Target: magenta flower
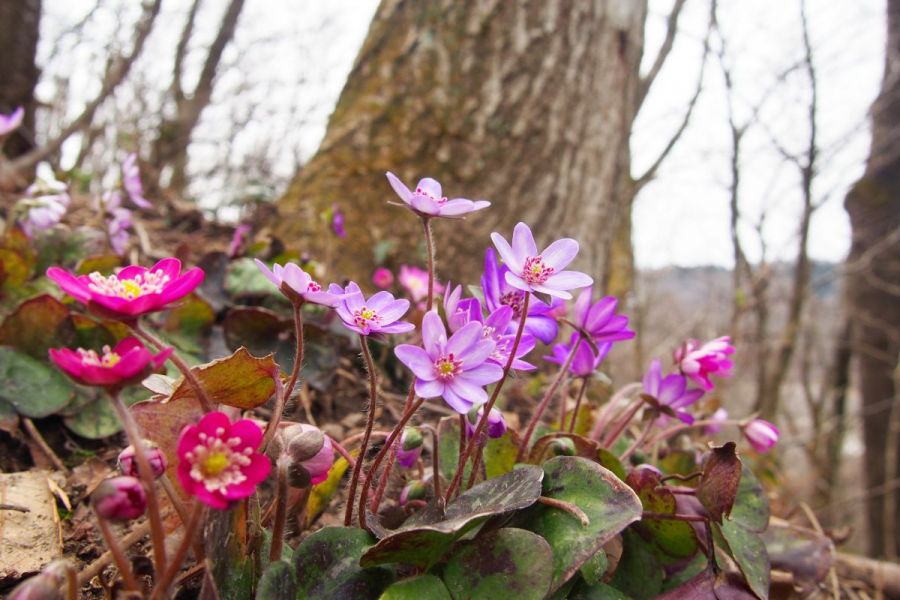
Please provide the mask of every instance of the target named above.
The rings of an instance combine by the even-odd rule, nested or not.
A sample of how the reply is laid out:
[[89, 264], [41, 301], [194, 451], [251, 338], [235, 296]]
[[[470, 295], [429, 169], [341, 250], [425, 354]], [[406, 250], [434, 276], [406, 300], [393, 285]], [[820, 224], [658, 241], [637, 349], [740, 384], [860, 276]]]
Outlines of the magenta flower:
[[[493, 249], [488, 248], [485, 255], [484, 270], [481, 280], [485, 303], [485, 308], [490, 314], [502, 306], [508, 306], [514, 311], [507, 333], [515, 333], [518, 325], [526, 293], [514, 287], [507, 283], [505, 275], [510, 269], [505, 265], [499, 265]], [[532, 296], [529, 302], [524, 331], [546, 344], [550, 344], [558, 336], [558, 323], [554, 311], [554, 307], [563, 305], [560, 299], [553, 299], [554, 304], [549, 306]]]
[[228, 256], [232, 258], [237, 257], [241, 252], [244, 245], [247, 240], [252, 228], [249, 224], [241, 223], [234, 230], [228, 249]]
[[497, 232], [492, 233], [491, 238], [501, 257], [510, 270], [505, 275], [506, 282], [513, 287], [526, 292], [538, 292], [565, 299], [572, 297], [568, 290], [581, 288], [593, 284], [592, 278], [582, 272], [562, 270], [577, 256], [579, 245], [575, 240], [568, 238], [557, 240], [541, 252], [538, 252], [532, 232], [526, 224], [520, 222], [515, 226], [511, 245]]
[[770, 422], [757, 418], [742, 426], [742, 432], [750, 445], [759, 453], [766, 453], [772, 449], [777, 443], [780, 436], [780, 432], [776, 426]]
[[141, 208], [147, 209], [152, 208], [152, 203], [145, 198], [141, 181], [136, 153], [129, 153], [122, 164], [122, 181], [124, 189], [134, 204]]
[[332, 209], [331, 227], [336, 236], [342, 239], [347, 236], [344, 226], [345, 219], [344, 215], [340, 210], [337, 204], [333, 204]]
[[342, 290], [339, 286], [332, 284], [328, 290], [333, 293], [343, 294], [341, 301], [335, 307], [337, 314], [348, 328], [362, 335], [367, 335], [383, 333], [388, 334], [406, 333], [415, 329], [413, 324], [398, 320], [408, 311], [410, 304], [408, 300], [402, 299], [395, 299], [393, 295], [385, 291], [380, 291], [372, 296], [367, 300], [356, 283], [352, 282]]
[[118, 319], [133, 319], [143, 314], [166, 309], [198, 287], [204, 279], [204, 273], [198, 266], [181, 273], [181, 262], [175, 258], [167, 258], [160, 261], [150, 269], [135, 265], [126, 267], [116, 274], [104, 277], [96, 271], [88, 275], [76, 276], [58, 267], [48, 268], [47, 276], [55, 282], [68, 294], [102, 316]]
[[423, 439], [421, 433], [415, 427], [406, 427], [397, 442], [398, 446], [396, 458], [398, 464], [404, 468], [411, 468], [415, 465], [421, 454], [423, 445]]
[[[398, 280], [401, 285], [409, 294], [416, 303], [423, 300], [428, 296], [428, 272], [415, 266], [401, 265], [398, 277]], [[434, 286], [434, 294], [440, 294], [444, 290], [443, 286], [435, 279]]]
[[270, 459], [258, 451], [263, 435], [261, 428], [252, 420], [242, 419], [232, 423], [224, 413], [216, 411], [206, 414], [197, 425], [187, 425], [181, 432], [177, 446], [179, 461], [177, 473], [180, 484], [186, 492], [213, 508], [226, 509], [230, 502], [248, 497], [253, 493], [257, 485], [266, 479], [271, 468]]
[[[158, 478], [164, 474], [168, 466], [168, 462], [165, 455], [159, 447], [154, 443], [148, 440], [143, 441], [145, 454], [155, 477]], [[119, 453], [117, 460], [117, 465], [119, 469], [124, 475], [134, 477], [140, 477], [135, 452], [134, 445], [130, 445]]]
[[677, 349], [674, 354], [674, 359], [683, 374], [708, 391], [712, 390], [714, 386], [709, 375], [715, 375], [721, 377], [730, 377], [733, 364], [728, 356], [736, 352], [727, 335], [710, 341], [702, 345], [696, 340], [688, 340]]
[[[488, 415], [488, 422], [486, 428], [487, 436], [493, 439], [501, 437], [507, 432], [507, 425], [501, 411], [493, 407]], [[483, 406], [476, 411], [474, 409], [469, 412], [465, 421], [466, 437], [471, 438], [474, 434], [478, 423], [483, 416], [484, 410]]]
[[[679, 374], [672, 374], [662, 377], [660, 360], [654, 359], [643, 379], [643, 387], [644, 393], [656, 399], [660, 404], [673, 410], [678, 418], [684, 423], [691, 424], [694, 420], [693, 416], [684, 410], [695, 403], [705, 392], [701, 389], [688, 389], [687, 384], [687, 379]], [[660, 418], [665, 422], [665, 416]]]
[[591, 302], [592, 292], [592, 285], [581, 292], [574, 305], [574, 323], [588, 333], [596, 343], [621, 341], [634, 338], [636, 333], [628, 328], [628, 316], [615, 314], [618, 302], [614, 296], [606, 296], [594, 303]]
[[464, 326], [448, 339], [443, 322], [435, 311], [430, 311], [423, 317], [422, 332], [424, 348], [407, 344], [400, 345], [395, 348], [395, 354], [416, 376], [415, 391], [422, 398], [442, 397], [459, 414], [466, 414], [473, 406], [485, 403], [488, 398], [483, 386], [498, 381], [503, 375], [503, 368], [488, 360], [496, 345], [493, 341], [485, 338], [481, 323], [473, 322]]
[[612, 347], [612, 342], [597, 343], [597, 354], [588, 342], [580, 337], [578, 333], [573, 333], [568, 344], [559, 343], [553, 346], [551, 355], [544, 356], [545, 361], [561, 365], [565, 364], [574, 343], [579, 339], [577, 348], [569, 370], [576, 377], [589, 377], [594, 373], [606, 357]]
[[287, 263], [283, 267], [276, 262], [271, 270], [259, 259], [254, 259], [260, 271], [292, 302], [308, 302], [329, 307], [333, 307], [340, 301], [341, 293], [336, 294], [331, 291], [324, 291], [321, 285], [312, 279], [310, 275], [294, 263]]
[[7, 135], [19, 127], [23, 121], [25, 113], [24, 107], [19, 106], [9, 115], [0, 114], [0, 137]]
[[142, 484], [137, 478], [129, 476], [121, 476], [104, 480], [97, 487], [91, 495], [91, 503], [97, 515], [104, 519], [112, 521], [126, 521], [138, 518], [146, 512], [147, 502], [146, 493]]
[[378, 267], [373, 273], [372, 278], [372, 282], [378, 289], [385, 290], [390, 288], [394, 281], [394, 277], [391, 271], [384, 267]]
[[721, 429], [723, 424], [728, 420], [729, 416], [726, 409], [720, 407], [709, 417], [710, 423], [704, 427], [704, 433], [711, 435], [718, 433]]
[[105, 345], [100, 356], [96, 351], [79, 348], [75, 350], [65, 348], [49, 350], [50, 359], [70, 377], [81, 384], [109, 387], [119, 387], [140, 381], [163, 364], [173, 352], [173, 348], [167, 348], [154, 355], [135, 337], [126, 337], [112, 349]]
[[393, 189], [410, 210], [423, 217], [458, 217], [490, 206], [490, 202], [482, 200], [474, 201], [462, 198], [448, 200], [442, 193], [442, 189], [440, 183], [430, 177], [419, 180], [415, 192], [410, 191], [404, 183], [391, 172], [387, 172], [386, 175]]
[[[334, 463], [334, 448], [330, 437], [323, 434], [323, 444], [321, 448], [315, 455], [308, 459], [299, 462], [303, 467], [311, 476], [311, 484], [316, 485], [326, 480]], [[298, 427], [301, 433], [320, 430], [310, 424], [299, 423], [292, 427]]]

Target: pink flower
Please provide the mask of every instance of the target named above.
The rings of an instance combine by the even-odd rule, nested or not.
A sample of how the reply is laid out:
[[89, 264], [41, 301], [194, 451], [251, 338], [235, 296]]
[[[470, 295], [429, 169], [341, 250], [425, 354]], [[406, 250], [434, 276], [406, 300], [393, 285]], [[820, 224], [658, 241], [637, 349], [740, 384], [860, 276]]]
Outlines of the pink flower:
[[[688, 389], [686, 377], [676, 374], [672, 374], [662, 377], [660, 360], [653, 360], [643, 379], [643, 385], [644, 393], [656, 399], [660, 405], [668, 407], [673, 410], [678, 418], [685, 423], [692, 424], [694, 420], [693, 416], [684, 409], [694, 404], [705, 392], [700, 389]], [[665, 421], [665, 415], [661, 419]]]
[[121, 206], [122, 199], [121, 194], [117, 191], [113, 191], [104, 198], [103, 205], [107, 218], [107, 232], [110, 245], [115, 253], [120, 256], [124, 256], [130, 237], [129, 230], [132, 225], [132, 211]]
[[0, 137], [7, 135], [19, 127], [23, 121], [25, 113], [23, 106], [18, 106], [11, 114], [7, 115], [0, 114]]
[[777, 443], [781, 433], [775, 425], [765, 420], [756, 418], [751, 421], [742, 427], [742, 431], [748, 442], [758, 453], [766, 453], [772, 449]]
[[124, 521], [136, 519], [145, 513], [147, 505], [146, 492], [141, 482], [134, 477], [122, 476], [103, 480], [91, 495], [91, 503], [97, 515], [104, 519], [112, 521]]
[[233, 258], [239, 255], [249, 234], [252, 230], [251, 225], [244, 223], [237, 225], [234, 231], [228, 249], [228, 256]]
[[506, 282], [513, 287], [526, 292], [538, 292], [565, 299], [572, 297], [568, 290], [581, 288], [593, 284], [592, 278], [582, 272], [562, 270], [577, 256], [579, 245], [575, 240], [568, 238], [557, 240], [541, 252], [538, 252], [532, 232], [526, 224], [520, 222], [515, 226], [511, 245], [497, 232], [492, 233], [491, 238], [501, 257], [510, 270], [505, 275]]
[[341, 301], [335, 306], [335, 310], [344, 323], [346, 327], [362, 335], [367, 335], [383, 333], [388, 334], [406, 333], [415, 329], [413, 324], [399, 320], [409, 309], [410, 304], [408, 300], [402, 299], [395, 299], [393, 295], [386, 291], [379, 291], [367, 300], [356, 283], [351, 282], [343, 289], [333, 283], [329, 288], [330, 293], [343, 294]]
[[[168, 464], [165, 454], [162, 451], [156, 444], [148, 440], [144, 440], [144, 451], [154, 475], [157, 478], [161, 477], [166, 471]], [[130, 445], [119, 453], [117, 460], [117, 465], [119, 469], [124, 475], [134, 477], [140, 477], [135, 452], [134, 445]]]
[[628, 328], [628, 316], [615, 314], [618, 302], [614, 296], [605, 296], [592, 304], [592, 285], [581, 292], [574, 305], [574, 322], [588, 333], [596, 343], [621, 341], [634, 338], [636, 333]]
[[123, 185], [128, 195], [134, 204], [141, 208], [147, 209], [152, 208], [152, 203], [144, 197], [143, 191], [137, 159], [136, 153], [129, 153], [122, 164], [122, 178]]
[[[410, 295], [415, 303], [425, 299], [428, 294], [428, 272], [415, 266], [401, 265], [398, 279], [401, 285]], [[444, 290], [443, 286], [435, 279], [434, 286], [434, 293], [439, 294]]]
[[384, 267], [379, 267], [373, 272], [372, 281], [376, 287], [382, 290], [388, 289], [393, 283], [394, 277], [391, 271]]
[[135, 337], [127, 337], [122, 340], [112, 349], [108, 346], [103, 346], [102, 355], [93, 350], [60, 348], [48, 350], [50, 357], [57, 366], [73, 379], [82, 384], [109, 387], [119, 387], [138, 382], [160, 367], [173, 352], [173, 348], [167, 348], [154, 355]]
[[392, 188], [407, 206], [411, 210], [422, 217], [458, 217], [490, 206], [490, 202], [482, 200], [474, 201], [462, 198], [448, 200], [442, 193], [441, 184], [432, 178], [424, 178], [419, 181], [414, 192], [410, 191], [403, 182], [392, 173], [387, 171], [386, 175]]
[[404, 468], [412, 468], [415, 464], [421, 454], [423, 445], [423, 439], [419, 430], [414, 427], [406, 427], [397, 443], [398, 444], [397, 455], [397, 463]]
[[310, 275], [294, 263], [288, 263], [282, 266], [275, 262], [271, 271], [260, 259], [254, 259], [261, 272], [292, 302], [308, 302], [329, 307], [333, 307], [340, 301], [341, 293], [334, 293], [330, 290], [324, 292], [321, 285], [312, 279]]
[[709, 417], [710, 423], [705, 426], [704, 432], [709, 435], [713, 435], [717, 433], [721, 430], [723, 424], [728, 420], [729, 416], [726, 409], [720, 407]]
[[204, 272], [197, 266], [181, 274], [181, 262], [175, 258], [165, 258], [149, 269], [135, 265], [126, 267], [116, 274], [104, 277], [96, 271], [88, 275], [76, 276], [58, 267], [48, 268], [47, 276], [54, 281], [68, 294], [96, 313], [108, 318], [133, 319], [143, 314], [166, 309], [198, 287], [204, 279]]
[[181, 432], [177, 446], [179, 461], [177, 473], [179, 481], [184, 490], [212, 508], [223, 509], [228, 507], [230, 502], [248, 497], [253, 493], [257, 485], [266, 479], [271, 468], [270, 459], [258, 451], [263, 435], [261, 428], [252, 420], [242, 419], [232, 423], [224, 413], [216, 411], [206, 414], [197, 425], [187, 425]]
[[728, 356], [736, 352], [727, 335], [708, 342], [701, 346], [697, 340], [687, 340], [674, 352], [674, 359], [683, 374], [709, 392], [714, 387], [709, 375], [716, 375], [720, 377], [730, 377], [733, 364]]

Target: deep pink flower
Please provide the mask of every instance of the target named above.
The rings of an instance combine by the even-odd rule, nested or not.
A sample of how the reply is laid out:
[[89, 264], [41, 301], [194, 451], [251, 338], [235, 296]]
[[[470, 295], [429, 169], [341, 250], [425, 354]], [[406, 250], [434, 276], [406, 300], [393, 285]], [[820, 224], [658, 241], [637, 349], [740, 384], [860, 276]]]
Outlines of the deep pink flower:
[[778, 442], [780, 435], [779, 429], [772, 423], [758, 418], [751, 421], [742, 427], [742, 431], [747, 440], [754, 449], [760, 453], [766, 453], [772, 449]]
[[[597, 343], [597, 354], [586, 340], [580, 339], [570, 367], [570, 372], [577, 377], [589, 377], [600, 366], [612, 347], [612, 342]], [[579, 334], [574, 332], [567, 344], [560, 343], [553, 346], [551, 355], [543, 356], [549, 362], [561, 365], [565, 364], [569, 354]]]
[[[654, 398], [662, 405], [671, 408], [680, 420], [690, 425], [694, 420], [693, 416], [684, 409], [692, 405], [704, 395], [703, 389], [688, 389], [687, 384], [687, 379], [679, 374], [672, 374], [662, 377], [660, 360], [654, 359], [643, 379], [643, 387], [644, 393]], [[664, 423], [667, 417], [663, 416], [659, 417]]]
[[410, 304], [408, 300], [402, 299], [395, 299], [393, 295], [386, 291], [381, 291], [366, 299], [356, 282], [351, 282], [343, 289], [334, 284], [329, 287], [329, 291], [336, 294], [344, 294], [341, 300], [335, 307], [337, 314], [348, 328], [362, 335], [367, 335], [383, 333], [388, 334], [406, 333], [415, 329], [413, 324], [399, 320], [409, 309]]
[[9, 115], [0, 114], [0, 137], [7, 135], [19, 127], [23, 121], [25, 113], [24, 107], [19, 106]]
[[108, 346], [103, 346], [102, 355], [93, 350], [60, 348], [48, 350], [50, 357], [57, 366], [73, 379], [81, 384], [111, 387], [118, 387], [138, 382], [160, 367], [173, 352], [173, 348], [167, 348], [154, 355], [135, 337], [127, 337], [122, 340], [112, 349]]
[[568, 238], [558, 240], [539, 253], [532, 232], [526, 224], [520, 222], [515, 226], [511, 245], [497, 232], [492, 233], [491, 238], [501, 257], [510, 270], [505, 275], [506, 282], [517, 289], [528, 292], [538, 292], [565, 299], [572, 297], [568, 290], [581, 288], [593, 284], [592, 278], [582, 272], [562, 270], [577, 256], [579, 245], [575, 240]]
[[391, 172], [387, 172], [386, 175], [392, 188], [408, 207], [418, 215], [428, 217], [458, 217], [490, 206], [490, 202], [482, 200], [474, 201], [462, 198], [457, 198], [449, 200], [443, 195], [440, 183], [431, 178], [424, 178], [419, 181], [414, 192], [410, 191], [404, 183]]
[[396, 458], [398, 464], [404, 468], [412, 468], [416, 463], [422, 451], [423, 445], [423, 439], [419, 430], [414, 427], [406, 427], [397, 442], [398, 446]]
[[715, 375], [721, 377], [730, 377], [733, 362], [727, 357], [735, 352], [728, 336], [724, 336], [705, 343], [701, 346], [697, 340], [687, 340], [674, 352], [674, 359], [683, 374], [708, 391], [714, 388], [710, 375]]
[[266, 479], [271, 468], [270, 459], [258, 451], [263, 435], [262, 429], [252, 420], [242, 419], [232, 423], [224, 412], [207, 413], [197, 425], [187, 425], [181, 432], [177, 446], [179, 461], [177, 473], [179, 481], [186, 492], [213, 508], [226, 509], [230, 502], [248, 497], [253, 493], [257, 485]]
[[[145, 454], [155, 477], [159, 478], [165, 473], [168, 463], [165, 455], [159, 447], [154, 443], [148, 440], [144, 440], [144, 448]], [[133, 445], [130, 445], [119, 453], [117, 460], [117, 466], [124, 476], [139, 477], [139, 469], [135, 455], [135, 449]]]
[[122, 164], [122, 177], [123, 187], [134, 204], [142, 208], [147, 209], [152, 208], [152, 203], [145, 198], [141, 181], [136, 153], [129, 153]]
[[634, 338], [636, 333], [628, 328], [628, 316], [615, 314], [618, 302], [614, 296], [606, 296], [593, 303], [591, 302], [593, 286], [589, 286], [583, 290], [576, 300], [574, 307], [574, 323], [587, 332], [596, 343], [621, 341]]
[[470, 323], [461, 328], [448, 339], [443, 322], [435, 311], [430, 311], [423, 317], [422, 330], [424, 348], [407, 344], [398, 345], [395, 349], [395, 354], [416, 376], [415, 391], [422, 398], [442, 397], [457, 413], [466, 414], [473, 406], [485, 403], [488, 398], [483, 386], [499, 380], [503, 373], [502, 367], [488, 360], [495, 348], [495, 342], [485, 338], [482, 324], [477, 322]]
[[297, 265], [293, 263], [288, 263], [282, 266], [275, 262], [271, 271], [260, 259], [254, 259], [259, 269], [289, 300], [307, 302], [329, 307], [333, 307], [340, 301], [341, 293], [335, 294], [331, 290], [325, 291], [320, 284], [313, 280], [311, 276]]
[[[428, 292], [428, 272], [415, 266], [401, 265], [398, 277], [398, 280], [401, 285], [410, 295], [414, 302], [418, 302], [427, 298]], [[434, 292], [436, 295], [443, 292], [443, 286], [435, 279], [434, 286]]]
[[181, 274], [181, 262], [175, 258], [165, 258], [149, 269], [135, 265], [126, 267], [116, 274], [104, 277], [96, 271], [88, 275], [76, 276], [58, 267], [48, 268], [47, 276], [54, 281], [68, 294], [102, 316], [120, 319], [132, 319], [146, 313], [163, 310], [190, 293], [201, 284], [205, 273], [197, 266]]
[[147, 505], [146, 493], [142, 484], [137, 478], [128, 476], [122, 476], [103, 480], [91, 495], [91, 503], [97, 515], [104, 519], [112, 521], [124, 521], [136, 519], [145, 513]]
[[375, 286], [380, 289], [383, 290], [390, 288], [394, 281], [394, 277], [391, 271], [384, 267], [379, 267], [373, 272], [372, 281]]
[[[488, 422], [486, 428], [487, 436], [492, 439], [501, 437], [507, 432], [507, 425], [501, 411], [493, 407], [488, 415]], [[484, 414], [484, 407], [482, 406], [476, 412], [474, 409], [469, 412], [465, 420], [466, 426], [466, 437], [471, 438], [474, 434], [477, 426]]]

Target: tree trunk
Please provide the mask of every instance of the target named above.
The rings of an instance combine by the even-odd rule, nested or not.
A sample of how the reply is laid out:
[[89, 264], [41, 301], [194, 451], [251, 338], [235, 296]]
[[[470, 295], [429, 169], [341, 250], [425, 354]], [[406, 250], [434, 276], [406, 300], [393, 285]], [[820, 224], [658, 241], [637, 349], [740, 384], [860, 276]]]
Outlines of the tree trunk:
[[27, 152], [34, 147], [35, 113], [36, 104], [33, 94], [39, 75], [39, 70], [35, 62], [41, 12], [41, 0], [0, 0], [0, 58], [0, 104], [0, 113], [8, 114], [18, 106], [25, 107], [25, 116], [23, 124], [5, 143], [3, 147], [4, 154], [11, 159]]
[[885, 510], [900, 511], [900, 505], [886, 506], [885, 498], [898, 475], [886, 473], [886, 452], [900, 453], [900, 447], [888, 447], [891, 406], [898, 401], [893, 376], [900, 350], [900, 199], [900, 136], [896, 130], [900, 119], [900, 0], [888, 0], [888, 17], [887, 54], [882, 88], [872, 108], [872, 143], [865, 173], [846, 196], [845, 205], [850, 217], [853, 237], [847, 268], [848, 305], [855, 318], [854, 352], [858, 358], [858, 373], [863, 403], [869, 547], [872, 556], [885, 556], [888, 540], [893, 544], [899, 531], [885, 531], [885, 522], [896, 519], [885, 519]]
[[388, 250], [387, 265], [424, 260], [420, 224], [401, 209], [385, 204], [396, 199], [383, 174], [390, 169], [412, 187], [420, 177], [433, 176], [443, 184], [445, 196], [492, 200], [492, 206], [461, 223], [441, 222], [436, 227], [439, 278], [470, 281], [481, 269], [481, 258], [492, 230], [508, 236], [518, 220], [533, 226], [539, 243], [566, 236], [579, 240], [582, 249], [576, 266], [590, 272], [599, 283], [605, 281], [613, 235], [625, 209], [615, 199], [630, 180], [629, 134], [636, 108], [646, 0], [595, 0], [591, 2], [472, 0], [383, 0], [332, 116], [319, 152], [298, 173], [279, 205], [280, 218], [273, 230], [291, 244], [321, 255], [331, 233], [321, 216], [335, 202], [345, 214], [347, 234], [334, 258], [338, 274], [365, 278], [376, 264], [372, 249], [380, 242]]

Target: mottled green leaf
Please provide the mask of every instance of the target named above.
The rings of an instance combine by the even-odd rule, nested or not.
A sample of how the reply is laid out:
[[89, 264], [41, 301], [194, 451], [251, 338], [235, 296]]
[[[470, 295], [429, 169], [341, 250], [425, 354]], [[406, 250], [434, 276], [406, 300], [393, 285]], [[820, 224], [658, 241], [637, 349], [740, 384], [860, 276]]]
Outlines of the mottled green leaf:
[[106, 396], [101, 397], [83, 407], [74, 414], [64, 418], [65, 425], [77, 435], [90, 439], [102, 439], [119, 432], [122, 427], [110, 400]]
[[601, 582], [590, 585], [583, 583], [576, 585], [568, 597], [568, 600], [631, 600], [630, 597], [617, 589], [607, 584]]
[[623, 553], [610, 584], [635, 600], [648, 600], [657, 596], [662, 587], [664, 575], [663, 569], [656, 559], [649, 545], [634, 531], [628, 530], [623, 534], [624, 544]]
[[760, 532], [765, 530], [769, 522], [770, 510], [768, 499], [764, 489], [750, 468], [744, 464], [737, 493], [737, 498], [731, 513], [730, 519], [735, 522], [752, 531]]
[[434, 575], [425, 574], [396, 582], [389, 586], [380, 596], [379, 600], [451, 600], [451, 596], [443, 582]]
[[518, 452], [519, 438], [514, 430], [508, 429], [501, 437], [488, 440], [484, 448], [484, 459], [485, 471], [488, 479], [490, 479], [512, 471], [515, 465], [515, 460]]
[[[644, 518], [637, 527], [644, 533], [663, 554], [678, 559], [686, 558], [694, 555], [699, 548], [694, 529], [688, 522], [675, 520]], [[660, 483], [660, 478], [652, 469], [636, 468], [628, 475], [626, 481], [638, 495], [641, 500], [645, 512], [670, 515], [676, 513], [676, 499], [673, 493]]]
[[758, 534], [729, 519], [725, 519], [721, 525], [715, 524], [727, 544], [726, 549], [737, 564], [749, 587], [760, 600], [767, 600], [770, 582], [770, 564], [768, 554], [764, 543]]
[[39, 361], [23, 353], [8, 347], [0, 347], [0, 397], [13, 405], [19, 414], [31, 418], [40, 418], [54, 414], [67, 406], [74, 397], [74, 388], [58, 370], [44, 362]]
[[294, 552], [294, 567], [298, 577], [298, 600], [317, 599], [350, 600], [376, 598], [387, 588], [393, 577], [391, 572], [384, 567], [360, 568], [360, 558], [374, 541], [373, 536], [360, 528], [327, 527], [313, 534], [301, 543]]
[[297, 584], [294, 570], [292, 565], [282, 561], [277, 561], [270, 564], [263, 573], [257, 586], [256, 596], [257, 600], [295, 600], [297, 597]]

